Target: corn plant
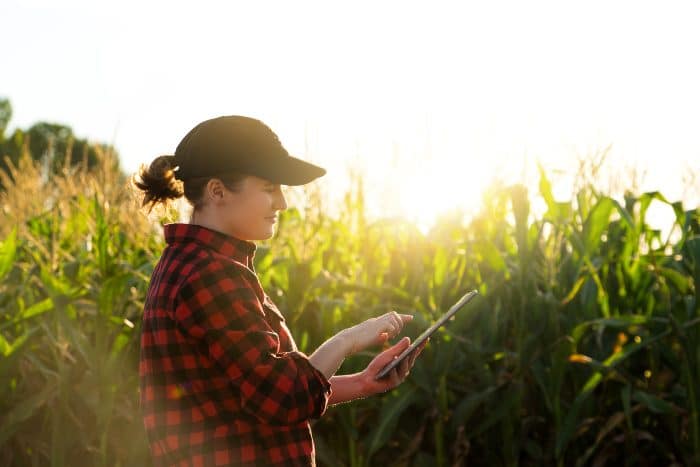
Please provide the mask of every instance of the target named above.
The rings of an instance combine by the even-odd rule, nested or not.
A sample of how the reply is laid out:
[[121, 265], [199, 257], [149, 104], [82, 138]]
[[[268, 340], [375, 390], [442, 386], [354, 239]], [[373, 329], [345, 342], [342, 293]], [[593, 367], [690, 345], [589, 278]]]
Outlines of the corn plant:
[[[16, 221], [0, 246], [0, 301], [3, 312], [0, 321], [0, 399], [2, 406], [0, 421], [0, 463], [4, 465], [146, 465], [148, 461], [137, 403], [138, 326], [143, 296], [159, 244], [150, 235], [136, 237], [135, 222], [128, 210], [131, 206], [108, 162], [108, 155], [104, 155], [103, 173], [65, 172], [64, 176], [43, 184], [31, 179], [40, 175], [27, 158], [4, 176], [6, 211], [15, 216]], [[20, 194], [20, 187], [33, 181], [42, 190]], [[138, 229], [145, 233], [148, 227], [144, 222]]]
[[[255, 266], [265, 289], [284, 313], [301, 351], [309, 352], [336, 331], [392, 309], [416, 316], [404, 333], [414, 337], [466, 291], [476, 287], [481, 295], [432, 338], [404, 385], [386, 394], [330, 408], [313, 426], [320, 466], [549, 465], [690, 465], [700, 463], [699, 377], [700, 231], [698, 211], [668, 200], [661, 193], [628, 193], [619, 200], [595, 186], [596, 178], [582, 173], [570, 200], [555, 200], [547, 172], [541, 168], [538, 186], [492, 186], [478, 213], [467, 218], [458, 212], [442, 217], [427, 234], [407, 222], [367, 218], [361, 176], [356, 179], [336, 214], [328, 214], [315, 191], [308, 191], [306, 208], [290, 208], [281, 215], [278, 235], [259, 244]], [[28, 156], [2, 174], [0, 202], [6, 221], [0, 227], [0, 465], [113, 466], [149, 465], [149, 455], [138, 405], [138, 356], [140, 315], [150, 275], [164, 245], [159, 223], [176, 219], [172, 209], [151, 218], [138, 214], [138, 204], [110, 154], [101, 154], [102, 164], [94, 170], [67, 168], [49, 179]], [[673, 225], [663, 232], [649, 226], [647, 211], [655, 203], [674, 213]], [[377, 349], [348, 358], [340, 372], [361, 371]]]

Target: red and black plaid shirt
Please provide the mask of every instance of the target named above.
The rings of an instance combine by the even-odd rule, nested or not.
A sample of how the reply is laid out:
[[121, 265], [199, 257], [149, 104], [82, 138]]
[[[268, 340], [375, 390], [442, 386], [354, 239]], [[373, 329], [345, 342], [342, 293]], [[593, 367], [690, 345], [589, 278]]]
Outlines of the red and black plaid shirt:
[[140, 374], [142, 411], [155, 466], [314, 465], [314, 447], [309, 420], [320, 417], [326, 409], [330, 392], [330, 383], [297, 348], [281, 314], [260, 286], [253, 264], [256, 245], [201, 226], [186, 224], [168, 224], [163, 227], [167, 245], [152, 275], [144, 310], [141, 343]]

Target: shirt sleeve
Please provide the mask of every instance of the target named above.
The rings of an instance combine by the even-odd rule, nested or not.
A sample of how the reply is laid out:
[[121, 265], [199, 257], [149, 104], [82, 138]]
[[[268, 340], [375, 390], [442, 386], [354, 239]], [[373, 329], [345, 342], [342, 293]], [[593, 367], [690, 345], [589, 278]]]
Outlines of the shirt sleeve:
[[178, 325], [187, 335], [205, 342], [210, 358], [221, 367], [237, 390], [241, 409], [265, 423], [276, 425], [289, 425], [320, 417], [325, 412], [331, 392], [330, 384], [323, 374], [312, 365], [305, 354], [298, 352], [280, 352], [280, 339], [264, 318], [264, 311], [248, 279], [240, 271], [219, 265], [194, 274], [180, 287], [178, 301], [174, 315]]

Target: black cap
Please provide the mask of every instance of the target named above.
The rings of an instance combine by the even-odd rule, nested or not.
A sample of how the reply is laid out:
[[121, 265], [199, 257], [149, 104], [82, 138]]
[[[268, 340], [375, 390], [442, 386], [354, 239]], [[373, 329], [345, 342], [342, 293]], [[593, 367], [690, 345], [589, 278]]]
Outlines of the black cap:
[[177, 179], [184, 180], [196, 177], [214, 176], [230, 172], [234, 172], [257, 176], [278, 184], [289, 185], [302, 185], [310, 182], [326, 173], [325, 169], [291, 156], [282, 145], [277, 136], [271, 129], [259, 120], [248, 117], [232, 115], [219, 117], [203, 121], [190, 130], [177, 146], [175, 153], [176, 168], [175, 175]]

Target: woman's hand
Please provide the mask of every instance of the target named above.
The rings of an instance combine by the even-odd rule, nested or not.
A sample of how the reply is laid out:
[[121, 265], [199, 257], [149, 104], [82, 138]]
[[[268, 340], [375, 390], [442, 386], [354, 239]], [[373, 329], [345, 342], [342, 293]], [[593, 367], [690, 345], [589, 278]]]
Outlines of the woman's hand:
[[413, 319], [413, 315], [401, 314], [393, 311], [375, 318], [371, 318], [359, 324], [343, 330], [344, 335], [348, 342], [349, 355], [353, 354], [372, 346], [382, 344], [388, 340], [398, 336], [402, 330], [405, 323]]
[[390, 338], [394, 337], [400, 333], [404, 323], [412, 319], [412, 315], [405, 315], [391, 312], [376, 318], [369, 319], [357, 325], [343, 330], [323, 343], [309, 358], [312, 364], [328, 378], [332, 377], [338, 369], [346, 357], [375, 344], [382, 344]]
[[387, 376], [379, 380], [375, 379], [376, 375], [388, 364], [394, 359], [398, 357], [410, 344], [410, 337], [405, 337], [397, 343], [375, 357], [369, 364], [359, 375], [361, 382], [362, 392], [365, 397], [375, 394], [385, 392], [396, 387], [404, 381], [409, 374], [413, 366], [415, 361], [429, 340], [428, 339], [418, 347], [395, 368], [391, 370]]

